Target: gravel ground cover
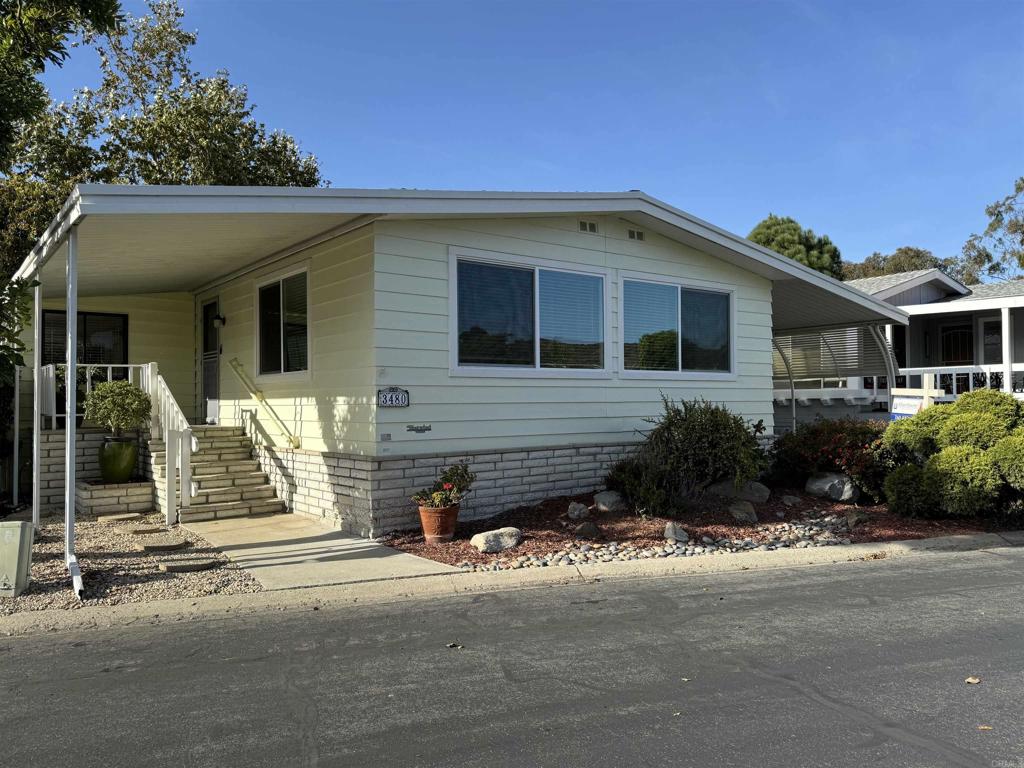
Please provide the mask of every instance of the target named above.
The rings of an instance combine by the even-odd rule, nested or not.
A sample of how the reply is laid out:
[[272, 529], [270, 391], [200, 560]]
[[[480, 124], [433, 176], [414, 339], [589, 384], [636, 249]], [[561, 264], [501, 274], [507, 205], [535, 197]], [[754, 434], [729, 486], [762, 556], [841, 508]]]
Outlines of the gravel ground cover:
[[[553, 498], [533, 507], [522, 507], [485, 520], [459, 522], [455, 540], [447, 544], [427, 545], [419, 531], [394, 533], [384, 543], [406, 552], [473, 571], [577, 565], [624, 560], [703, 556], [745, 551], [849, 545], [855, 543], [918, 539], [946, 535], [978, 533], [986, 528], [974, 521], [927, 520], [907, 519], [890, 514], [885, 505], [861, 506], [828, 502], [793, 491], [776, 491], [766, 503], [755, 505], [759, 522], [755, 525], [737, 523], [727, 510], [727, 501], [707, 497], [700, 508], [671, 519], [682, 532], [676, 541], [666, 541], [665, 531], [669, 518], [641, 516], [633, 513], [602, 513], [592, 509], [588, 518], [600, 528], [600, 537], [585, 540], [575, 537], [574, 530], [581, 521], [567, 518], [569, 502], [592, 503], [592, 495]], [[480, 553], [468, 543], [474, 534], [507, 526], [519, 528], [524, 534], [520, 544], [496, 555]], [[853, 509], [867, 514], [866, 520], [850, 528], [846, 516]], [[791, 505], [783, 504], [782, 497], [790, 497]]]
[[[229, 563], [226, 557], [201, 537], [180, 527], [160, 534], [134, 535], [129, 530], [143, 526], [163, 526], [163, 515], [154, 513], [129, 522], [99, 523], [95, 517], [83, 516], [76, 521], [76, 548], [85, 588], [85, 600], [79, 601], [72, 593], [70, 579], [64, 561], [64, 526], [62, 517], [44, 518], [34, 541], [31, 582], [27, 590], [16, 598], [0, 597], [0, 615], [8, 615], [14, 612], [53, 609], [70, 609], [89, 606], [215, 595], [259, 592], [263, 588], [251, 575]], [[189, 573], [165, 573], [158, 568], [161, 563], [194, 559], [215, 560], [220, 563], [211, 570]], [[172, 552], [144, 553], [135, 548], [144, 541], [188, 540], [188, 546]]]

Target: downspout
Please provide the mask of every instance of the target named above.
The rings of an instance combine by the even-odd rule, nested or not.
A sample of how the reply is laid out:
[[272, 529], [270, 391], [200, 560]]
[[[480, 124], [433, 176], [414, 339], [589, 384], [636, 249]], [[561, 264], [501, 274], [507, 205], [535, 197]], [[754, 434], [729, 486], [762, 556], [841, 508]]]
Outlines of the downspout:
[[781, 357], [789, 379], [790, 385], [791, 416], [792, 422], [791, 428], [794, 433], [797, 428], [797, 404], [795, 394], [795, 383], [789, 359], [778, 344], [774, 337], [772, 343], [774, 347]]

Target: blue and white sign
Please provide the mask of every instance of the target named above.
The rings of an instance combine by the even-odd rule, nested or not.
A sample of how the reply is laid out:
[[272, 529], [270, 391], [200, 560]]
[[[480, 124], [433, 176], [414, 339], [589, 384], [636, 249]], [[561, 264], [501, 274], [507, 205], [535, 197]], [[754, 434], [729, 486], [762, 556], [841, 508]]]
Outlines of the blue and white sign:
[[897, 420], [912, 417], [921, 411], [924, 406], [924, 396], [899, 395], [892, 398], [890, 410], [890, 420]]

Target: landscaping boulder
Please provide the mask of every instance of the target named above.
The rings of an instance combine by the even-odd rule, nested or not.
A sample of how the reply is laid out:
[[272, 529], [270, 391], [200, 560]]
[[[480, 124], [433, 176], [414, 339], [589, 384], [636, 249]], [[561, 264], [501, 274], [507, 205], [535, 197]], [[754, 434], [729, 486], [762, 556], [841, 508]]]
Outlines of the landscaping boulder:
[[743, 500], [735, 500], [727, 509], [736, 522], [744, 524], [757, 524], [758, 520], [756, 513], [753, 506], [749, 501]]
[[712, 485], [707, 489], [708, 493], [725, 498], [739, 499], [754, 503], [763, 503], [767, 501], [770, 495], [770, 489], [762, 483], [755, 481], [749, 481], [738, 486], [733, 481], [727, 480]]
[[567, 513], [569, 519], [578, 520], [585, 518], [589, 515], [589, 508], [584, 504], [577, 502], [570, 502]]
[[680, 526], [676, 523], [671, 521], [666, 524], [664, 534], [664, 540], [679, 543], [686, 543], [689, 539], [687, 532]]
[[470, 544], [482, 553], [497, 553], [514, 547], [522, 540], [522, 532], [516, 527], [505, 527], [474, 535], [470, 540]]
[[594, 502], [599, 512], [623, 513], [628, 511], [628, 505], [624, 497], [618, 492], [609, 490], [597, 493], [594, 497]]
[[848, 475], [841, 473], [816, 473], [809, 478], [804, 491], [810, 495], [842, 502], [855, 502], [859, 496], [859, 490]]
[[597, 538], [602, 534], [597, 524], [592, 521], [586, 521], [578, 525], [574, 530], [574, 537], [582, 539], [593, 539]]
[[781, 498], [782, 503], [788, 507], [799, 506], [802, 502], [800, 498], [793, 495], [783, 495]]
[[847, 527], [851, 530], [858, 526], [866, 524], [870, 518], [867, 512], [862, 509], [856, 508], [848, 511], [846, 517]]

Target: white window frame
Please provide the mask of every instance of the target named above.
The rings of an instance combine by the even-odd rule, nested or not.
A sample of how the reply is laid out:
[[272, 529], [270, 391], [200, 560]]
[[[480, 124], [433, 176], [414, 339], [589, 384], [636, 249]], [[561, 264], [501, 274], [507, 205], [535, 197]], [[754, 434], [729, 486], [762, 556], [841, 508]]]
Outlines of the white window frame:
[[[737, 351], [737, 313], [736, 286], [728, 284], [684, 278], [675, 278], [630, 271], [620, 271], [620, 289], [618, 354], [621, 368], [620, 377], [627, 379], [650, 379], [672, 381], [734, 381], [738, 378], [736, 357]], [[624, 289], [626, 281], [639, 282], [672, 286], [678, 288], [724, 294], [729, 297], [729, 371], [698, 371], [686, 370], [668, 371], [634, 370], [625, 368], [625, 317], [626, 313]], [[677, 342], [678, 346], [677, 359], [682, 365], [682, 335], [680, 326]], [[677, 309], [677, 315], [681, 315], [681, 302]], [[681, 323], [681, 316], [677, 316], [677, 322]]]
[[[612, 339], [611, 306], [612, 270], [585, 265], [461, 247], [449, 247], [449, 375], [453, 377], [608, 379], [613, 377], [612, 360], [614, 345]], [[514, 366], [465, 366], [458, 363], [458, 264], [459, 260], [534, 270], [534, 367]], [[539, 280], [538, 269], [599, 277], [603, 280], [603, 369], [540, 368], [540, 323]]]
[[996, 321], [1000, 324], [1000, 334], [1006, 333], [1006, 329], [1002, 328], [1001, 317], [998, 313], [989, 315], [979, 315], [976, 320], [975, 359], [979, 365], [1001, 365], [1003, 361], [988, 361], [985, 356], [984, 333], [984, 323]]
[[[254, 364], [256, 381], [279, 381], [283, 379], [306, 380], [311, 378], [313, 365], [312, 324], [312, 310], [310, 272], [308, 262], [288, 269], [263, 276], [254, 280], [253, 292], [254, 336]], [[260, 353], [260, 325], [259, 296], [261, 288], [274, 283], [279, 283], [298, 274], [306, 274], [307, 346], [307, 368], [301, 371], [261, 373]], [[283, 298], [282, 296], [281, 364], [284, 368]]]

